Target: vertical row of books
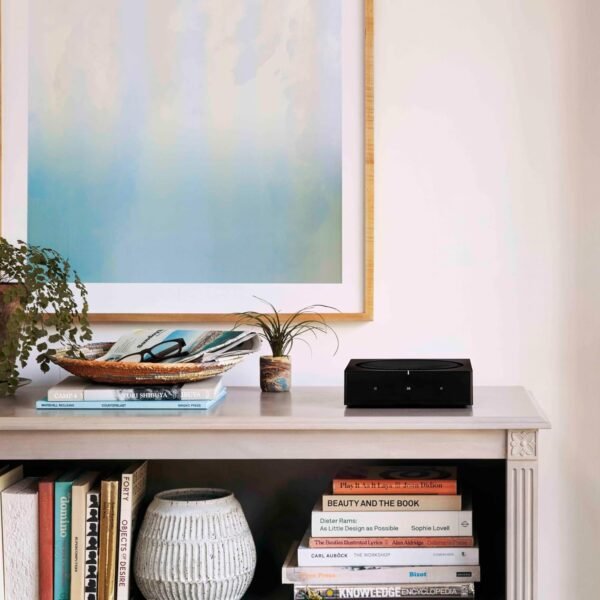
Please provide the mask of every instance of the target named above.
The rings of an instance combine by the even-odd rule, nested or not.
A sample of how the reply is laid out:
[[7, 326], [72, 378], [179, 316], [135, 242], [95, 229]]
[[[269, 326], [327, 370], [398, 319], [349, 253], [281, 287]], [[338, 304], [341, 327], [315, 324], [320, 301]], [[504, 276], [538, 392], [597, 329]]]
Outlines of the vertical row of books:
[[479, 550], [473, 537], [473, 512], [467, 498], [459, 492], [456, 467], [363, 467], [343, 470], [337, 474], [332, 483], [332, 493], [325, 493], [312, 512], [311, 525], [301, 542], [292, 547], [283, 567], [283, 583], [294, 585], [294, 599], [299, 600], [318, 600], [328, 598], [387, 598], [414, 597], [435, 599], [452, 597], [475, 598], [475, 582], [480, 581]]
[[27, 476], [22, 465], [0, 465], [0, 600], [116, 600], [130, 600], [131, 595], [133, 534], [140, 503], [146, 492], [147, 462], [131, 464], [123, 470], [108, 474], [74, 468], [65, 472], [55, 471], [40, 477]]

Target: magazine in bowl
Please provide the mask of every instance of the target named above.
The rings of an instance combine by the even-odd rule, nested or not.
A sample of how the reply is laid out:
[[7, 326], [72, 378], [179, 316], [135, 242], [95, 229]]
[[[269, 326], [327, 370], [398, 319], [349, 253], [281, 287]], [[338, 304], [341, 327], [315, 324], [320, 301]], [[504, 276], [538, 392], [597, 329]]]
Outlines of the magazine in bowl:
[[258, 337], [253, 332], [230, 332], [183, 330], [138, 330], [120, 338], [117, 342], [93, 343], [79, 348], [80, 357], [75, 357], [69, 349], [59, 349], [52, 358], [53, 362], [73, 375], [99, 383], [138, 385], [154, 385], [188, 383], [220, 375], [236, 365], [259, 347]]

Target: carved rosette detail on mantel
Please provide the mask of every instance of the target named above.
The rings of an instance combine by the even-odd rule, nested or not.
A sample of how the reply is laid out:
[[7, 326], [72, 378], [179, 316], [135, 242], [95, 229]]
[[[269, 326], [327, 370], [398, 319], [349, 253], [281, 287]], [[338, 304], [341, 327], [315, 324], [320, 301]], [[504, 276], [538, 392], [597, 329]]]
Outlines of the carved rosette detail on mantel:
[[511, 460], [535, 460], [537, 456], [537, 438], [536, 431], [526, 430], [528, 431], [508, 431], [508, 458]]

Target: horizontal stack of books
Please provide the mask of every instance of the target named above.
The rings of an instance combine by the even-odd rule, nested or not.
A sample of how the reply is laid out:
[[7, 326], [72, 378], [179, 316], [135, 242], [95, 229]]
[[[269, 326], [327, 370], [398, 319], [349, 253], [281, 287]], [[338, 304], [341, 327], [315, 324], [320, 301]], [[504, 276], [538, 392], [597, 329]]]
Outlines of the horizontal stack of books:
[[93, 471], [70, 470], [66, 472], [53, 472], [41, 477], [26, 477], [22, 466], [0, 466], [0, 598], [6, 600], [130, 600], [131, 596], [133, 534], [135, 530], [138, 509], [146, 491], [147, 462], [139, 462], [121, 471], [106, 475]]
[[333, 493], [324, 495], [313, 509], [311, 527], [301, 542], [292, 547], [283, 568], [283, 583], [294, 585], [294, 599], [299, 600], [318, 600], [328, 598], [389, 598], [412, 597], [426, 598], [475, 597], [475, 582], [480, 581], [479, 550], [475, 545], [473, 534], [473, 514], [470, 506], [458, 492], [456, 467], [368, 467], [342, 470], [333, 480]]
[[192, 383], [163, 386], [116, 386], [93, 383], [77, 377], [70, 376], [48, 390], [47, 398], [37, 401], [36, 408], [43, 409], [112, 410], [208, 410], [224, 399], [227, 393], [227, 388], [223, 386], [222, 375]]

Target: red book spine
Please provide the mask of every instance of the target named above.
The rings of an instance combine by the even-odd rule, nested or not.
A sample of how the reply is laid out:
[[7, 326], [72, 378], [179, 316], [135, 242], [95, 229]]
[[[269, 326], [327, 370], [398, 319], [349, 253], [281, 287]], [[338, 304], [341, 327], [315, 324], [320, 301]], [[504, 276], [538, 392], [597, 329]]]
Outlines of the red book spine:
[[38, 494], [39, 492], [39, 600], [54, 600], [53, 593], [54, 540], [54, 478], [40, 480]]
[[415, 547], [435, 547], [439, 548], [448, 547], [474, 547], [474, 538], [469, 536], [463, 537], [403, 537], [371, 538], [367, 537], [361, 538], [309, 538], [309, 547], [314, 548], [392, 548]]
[[405, 480], [397, 479], [333, 479], [333, 494], [414, 494], [416, 493], [426, 495], [457, 495], [457, 480], [423, 480], [409, 479]]

